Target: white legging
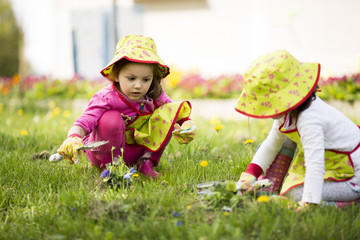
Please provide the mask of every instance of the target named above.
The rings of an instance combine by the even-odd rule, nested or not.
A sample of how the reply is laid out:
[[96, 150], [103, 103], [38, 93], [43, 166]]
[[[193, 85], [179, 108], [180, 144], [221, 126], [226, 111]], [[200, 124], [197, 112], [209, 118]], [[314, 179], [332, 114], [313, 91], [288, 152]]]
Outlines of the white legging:
[[[325, 181], [323, 185], [322, 194], [322, 201], [326, 201], [347, 202], [356, 200], [360, 198], [360, 192], [357, 192], [350, 188], [348, 184], [345, 182], [335, 182]], [[288, 193], [284, 194], [289, 197], [291, 199], [295, 201], [301, 201], [302, 197], [303, 189], [303, 185], [291, 189]]]

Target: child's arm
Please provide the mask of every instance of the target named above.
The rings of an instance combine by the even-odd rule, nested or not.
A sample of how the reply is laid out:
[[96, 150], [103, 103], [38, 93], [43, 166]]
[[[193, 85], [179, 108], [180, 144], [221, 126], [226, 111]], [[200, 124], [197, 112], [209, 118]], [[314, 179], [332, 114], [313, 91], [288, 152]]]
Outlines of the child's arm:
[[[251, 162], [253, 164], [255, 164], [261, 167], [262, 171], [262, 173], [265, 173], [275, 159], [281, 148], [284, 141], [285, 141], [286, 137], [286, 136], [279, 131], [280, 121], [278, 120], [274, 120], [273, 126], [264, 142], [263, 141], [257, 150]], [[248, 166], [251, 167], [251, 164]]]
[[79, 135], [81, 139], [82, 138], [85, 136], [85, 130], [82, 128], [78, 126], [72, 126], [68, 132], [68, 136], [67, 134], [68, 137], [76, 135]]
[[275, 120], [273, 124], [272, 128], [268, 136], [264, 142], [260, 145], [253, 158], [251, 162], [248, 166], [245, 172], [241, 174], [239, 181], [242, 190], [247, 190], [251, 189], [252, 185], [260, 175], [266, 172], [266, 171], [274, 160], [276, 156], [280, 150], [283, 143], [287, 137], [278, 130], [280, 125], [279, 121]]
[[325, 145], [324, 134], [323, 129], [320, 123], [315, 122], [319, 120], [316, 118], [314, 118], [309, 121], [304, 122], [299, 120], [298, 129], [299, 133], [301, 137], [300, 138], [304, 151], [305, 164], [306, 168], [305, 171], [304, 190], [303, 188], [302, 202], [319, 204], [321, 200], [322, 192], [322, 188], [324, 180], [325, 168]]
[[66, 159], [70, 160], [70, 162], [76, 162], [77, 158], [77, 148], [83, 145], [82, 140], [83, 137], [90, 132], [95, 128], [99, 120], [102, 115], [109, 107], [107, 100], [102, 94], [96, 93], [91, 99], [86, 110], [82, 114], [75, 122], [68, 132], [67, 137], [57, 151], [58, 153]]
[[76, 119], [73, 125], [73, 127], [77, 126], [77, 127], [81, 128], [84, 132], [77, 128], [71, 129], [69, 130], [77, 132], [81, 137], [83, 137], [91, 132], [95, 129], [98, 124], [99, 120], [101, 117], [106, 111], [111, 109], [110, 105], [111, 105], [110, 101], [113, 100], [104, 95], [103, 95], [98, 92], [91, 98], [87, 107], [81, 115], [80, 117]]

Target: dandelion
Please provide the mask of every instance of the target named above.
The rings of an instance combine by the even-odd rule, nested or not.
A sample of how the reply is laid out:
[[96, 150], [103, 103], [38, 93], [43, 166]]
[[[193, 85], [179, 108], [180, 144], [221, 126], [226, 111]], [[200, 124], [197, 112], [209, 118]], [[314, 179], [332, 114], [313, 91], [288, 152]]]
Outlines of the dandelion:
[[25, 130], [22, 130], [21, 133], [22, 136], [27, 136], [28, 134], [29, 133]]
[[17, 113], [18, 113], [19, 116], [22, 116], [24, 113], [23, 109], [19, 109]]
[[243, 142], [244, 145], [249, 144], [255, 143], [254, 142], [254, 140], [252, 139], [245, 139], [247, 140]]
[[135, 173], [130, 177], [134, 178], [138, 178], [139, 176], [139, 174]]
[[63, 113], [63, 115], [65, 118], [69, 118], [71, 116], [71, 112], [69, 110], [65, 110]]
[[55, 107], [57, 108], [54, 108], [52, 112], [53, 116], [56, 116], [60, 114], [61, 110], [59, 107]]
[[262, 195], [257, 198], [257, 202], [268, 202], [269, 201], [269, 197], [266, 195]]
[[221, 125], [221, 124], [220, 120], [216, 117], [214, 119], [213, 117], [210, 121], [211, 124], [215, 126], [220, 125]]
[[49, 103], [49, 107], [50, 109], [54, 109], [56, 107], [56, 103], [54, 101], [50, 101]]
[[191, 210], [192, 206], [190, 205], [188, 205], [187, 208], [187, 210]]
[[223, 129], [224, 127], [224, 125], [216, 125], [214, 128], [214, 130], [218, 132], [219, 131]]
[[204, 180], [206, 178], [205, 171], [206, 166], [207, 168], [208, 162], [205, 160], [204, 160], [200, 162], [200, 164], [203, 168], [203, 174]]
[[207, 167], [208, 163], [206, 160], [204, 160], [200, 162], [200, 165], [203, 167]]

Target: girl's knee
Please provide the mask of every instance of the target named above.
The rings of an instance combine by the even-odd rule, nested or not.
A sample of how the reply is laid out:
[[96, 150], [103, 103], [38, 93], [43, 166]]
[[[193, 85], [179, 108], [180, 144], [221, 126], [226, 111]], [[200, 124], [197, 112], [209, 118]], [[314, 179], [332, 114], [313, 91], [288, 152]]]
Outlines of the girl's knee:
[[115, 110], [108, 110], [110, 111], [106, 111], [102, 116], [99, 121], [98, 128], [101, 128], [102, 132], [106, 132], [114, 134], [119, 134], [119, 132], [124, 132], [125, 128], [125, 124], [122, 118], [121, 113]]

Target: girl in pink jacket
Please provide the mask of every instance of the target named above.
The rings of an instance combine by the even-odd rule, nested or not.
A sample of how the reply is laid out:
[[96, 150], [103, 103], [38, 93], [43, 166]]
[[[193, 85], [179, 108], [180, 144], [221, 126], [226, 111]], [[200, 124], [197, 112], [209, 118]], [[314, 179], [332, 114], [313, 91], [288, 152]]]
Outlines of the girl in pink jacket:
[[94, 149], [86, 150], [86, 154], [92, 165], [105, 169], [107, 164], [112, 162], [114, 156], [119, 156], [123, 151], [123, 158], [127, 166], [137, 164], [140, 173], [155, 179], [159, 174], [152, 168], [158, 165], [161, 156], [173, 133], [177, 140], [181, 143], [189, 143], [194, 137], [197, 131], [195, 125], [189, 118], [191, 110], [190, 102], [174, 102], [166, 95], [161, 86], [161, 80], [169, 74], [169, 67], [165, 65], [157, 54], [155, 42], [151, 38], [140, 35], [130, 35], [123, 38], [117, 43], [115, 55], [111, 62], [101, 71], [102, 75], [113, 83], [93, 95], [86, 109], [69, 130], [67, 138], [58, 150], [59, 154], [72, 162], [76, 162], [76, 148], [84, 144], [96, 141], [109, 141], [109, 143]]

